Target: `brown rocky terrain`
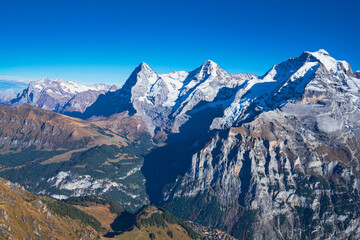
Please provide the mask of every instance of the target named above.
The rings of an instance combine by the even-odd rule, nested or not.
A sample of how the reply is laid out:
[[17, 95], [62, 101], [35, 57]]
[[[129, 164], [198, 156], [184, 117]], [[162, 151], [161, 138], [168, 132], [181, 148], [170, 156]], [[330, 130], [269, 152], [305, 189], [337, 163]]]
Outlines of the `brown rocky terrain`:
[[0, 239], [62, 239], [66, 240], [71, 239], [101, 239], [101, 236], [91, 227], [86, 225], [79, 220], [75, 220], [68, 217], [63, 217], [56, 214], [50, 210], [45, 202], [37, 196], [27, 191], [21, 186], [0, 178]]
[[0, 104], [0, 142], [1, 146], [26, 148], [32, 146], [41, 147], [46, 149], [73, 148], [83, 147], [87, 145], [96, 145], [102, 143], [125, 144], [124, 139], [101, 129], [95, 125], [82, 120], [70, 117], [28, 105], [10, 108]]

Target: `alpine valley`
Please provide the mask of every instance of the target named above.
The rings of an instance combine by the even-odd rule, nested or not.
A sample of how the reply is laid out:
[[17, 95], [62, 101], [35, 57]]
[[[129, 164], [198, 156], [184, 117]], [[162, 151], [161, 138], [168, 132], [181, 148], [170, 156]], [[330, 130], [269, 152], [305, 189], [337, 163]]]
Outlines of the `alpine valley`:
[[[84, 234], [88, 237], [128, 239], [170, 239], [216, 239], [198, 232], [182, 221], [187, 221], [223, 231], [239, 239], [360, 239], [360, 72], [354, 72], [346, 61], [336, 60], [323, 49], [315, 52], [304, 52], [299, 56], [275, 65], [261, 77], [247, 73], [231, 74], [209, 60], [193, 71], [176, 71], [165, 74], [156, 74], [146, 62], [140, 64], [121, 87], [99, 84], [88, 86], [69, 81], [44, 79], [30, 83], [17, 93], [12, 90], [20, 84], [2, 80], [8, 89], [1, 89], [0, 101], [0, 177], [16, 183], [0, 180], [3, 199], [20, 199], [27, 217], [37, 207], [45, 209], [64, 204], [74, 206], [86, 216], [85, 221], [74, 220], [72, 235]], [[59, 230], [71, 223], [69, 217], [56, 207], [57, 212], [49, 214], [45, 210], [31, 218], [54, 218], [58, 213]], [[0, 237], [12, 236], [5, 223], [0, 226]], [[29, 232], [30, 224], [26, 232], [17, 236], [37, 236]], [[3, 210], [0, 204], [0, 213], [9, 215], [10, 207]], [[110, 206], [117, 206], [118, 211], [110, 211]], [[38, 229], [39, 235], [49, 234]], [[89, 225], [84, 231], [80, 224]], [[107, 214], [99, 216], [99, 211]], [[122, 226], [121, 230], [113, 226]]]

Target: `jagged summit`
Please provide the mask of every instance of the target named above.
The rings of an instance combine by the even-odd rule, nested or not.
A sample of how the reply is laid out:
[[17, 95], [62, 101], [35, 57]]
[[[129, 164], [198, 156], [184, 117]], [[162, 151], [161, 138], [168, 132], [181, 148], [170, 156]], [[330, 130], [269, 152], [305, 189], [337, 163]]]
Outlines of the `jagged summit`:
[[148, 70], [152, 70], [152, 69], [147, 63], [143, 62], [139, 64], [136, 69], [144, 70], [144, 69]]
[[156, 74], [155, 72], [147, 63], [143, 62], [142, 62], [135, 68], [131, 74], [128, 79], [127, 79], [124, 85], [126, 85], [126, 82], [134, 78], [139, 74]]
[[313, 70], [321, 65], [328, 71], [334, 74], [338, 74], [344, 72], [350, 71], [351, 69], [350, 65], [346, 61], [342, 61], [334, 59], [325, 49], [320, 49], [314, 52], [305, 51], [298, 57], [294, 57], [287, 60], [281, 63], [273, 65], [271, 69], [259, 78], [264, 81], [268, 81], [276, 79], [281, 78], [285, 80], [289, 79], [290, 77], [294, 78], [298, 78], [309, 72], [309, 70]]
[[199, 70], [200, 73], [205, 73], [210, 74], [215, 73], [216, 70], [220, 69], [220, 68], [217, 63], [216, 63], [211, 60], [208, 60], [204, 62], [197, 70]]
[[210, 65], [214, 66], [218, 66], [218, 64], [213, 61], [209, 59], [210, 60], [205, 61], [202, 65], [203, 66], [210, 66]]
[[330, 54], [324, 49], [320, 49], [317, 51], [313, 53], [323, 54], [321, 55], [326, 55], [330, 56]]
[[318, 51], [314, 52], [310, 52], [306, 51], [305, 53], [307, 53], [311, 55], [316, 58], [319, 62], [323, 64], [328, 71], [332, 71], [335, 72], [343, 67], [347, 72], [350, 68], [350, 65], [345, 61], [340, 61], [333, 58], [327, 51], [323, 49], [319, 49]]

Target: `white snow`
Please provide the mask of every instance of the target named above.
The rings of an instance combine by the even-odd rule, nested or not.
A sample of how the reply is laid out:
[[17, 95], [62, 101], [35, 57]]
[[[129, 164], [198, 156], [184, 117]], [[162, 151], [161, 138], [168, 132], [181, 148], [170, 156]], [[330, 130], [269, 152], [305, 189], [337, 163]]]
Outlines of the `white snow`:
[[324, 132], [326, 133], [330, 133], [335, 132], [342, 129], [343, 124], [342, 122], [327, 115], [323, 115], [325, 116], [318, 116], [316, 120], [317, 122], [317, 126], [319, 130]]
[[136, 167], [131, 170], [124, 175], [126, 176], [120, 177], [118, 178], [121, 180], [122, 180], [130, 176], [131, 175], [132, 175], [141, 169], [141, 166], [137, 166], [139, 167]]
[[36, 81], [30, 82], [34, 89], [41, 91], [45, 89], [49, 92], [53, 92], [53, 90], [49, 88], [55, 88], [55, 89], [59, 88], [63, 91], [67, 93], [76, 94], [81, 92], [90, 91], [88, 90], [99, 91], [104, 90], [106, 91], [110, 89], [110, 86], [105, 84], [85, 85], [76, 83], [72, 81], [65, 81], [61, 79], [57, 79], [53, 81], [47, 78], [45, 78], [38, 81]]
[[[48, 179], [47, 182], [51, 183], [53, 187], [57, 188], [61, 190], [67, 190], [72, 192], [71, 196], [77, 196], [90, 195], [98, 193], [104, 194], [112, 188], [115, 188], [133, 198], [140, 197], [137, 195], [135, 195], [124, 190], [127, 188], [127, 187], [120, 183], [118, 183], [106, 178], [104, 179], [95, 179], [88, 175], [79, 175], [70, 173], [70, 171], [66, 172], [61, 171], [55, 176]], [[125, 177], [119, 179], [123, 179], [131, 175], [140, 170], [140, 167], [137, 167], [128, 172]], [[54, 194], [53, 197], [60, 199], [65, 199], [66, 196]]]
[[307, 62], [293, 74], [290, 79], [293, 81], [300, 78], [305, 76], [305, 75], [308, 71], [314, 69], [312, 68], [316, 66], [317, 65], [319, 64], [316, 62]]
[[49, 182], [50, 182], [55, 180], [55, 184], [54, 182], [53, 186], [58, 187], [59, 187], [59, 184], [67, 178], [70, 174], [70, 171], [66, 172], [60, 171], [62, 172], [59, 172], [56, 176], [51, 178], [46, 181]]
[[337, 71], [340, 64], [341, 64], [346, 68], [344, 69], [349, 70], [350, 66], [349, 65], [346, 61], [339, 61], [330, 56], [328, 52], [323, 49], [321, 49], [315, 52], [306, 52], [309, 53], [316, 58], [322, 63], [323, 63], [327, 70], [330, 71], [336, 72]]
[[64, 195], [54, 194], [52, 195], [51, 196], [51, 197], [59, 200], [64, 200], [68, 199], [68, 197]]
[[180, 89], [183, 87], [183, 83], [186, 78], [188, 77], [189, 73], [190, 72], [180, 71], [177, 72], [175, 71], [172, 72], [167, 74], [160, 74], [159, 77], [165, 81], [166, 86], [169, 91], [166, 101], [162, 104], [164, 106], [171, 107], [175, 105], [175, 102], [178, 98], [180, 93]]

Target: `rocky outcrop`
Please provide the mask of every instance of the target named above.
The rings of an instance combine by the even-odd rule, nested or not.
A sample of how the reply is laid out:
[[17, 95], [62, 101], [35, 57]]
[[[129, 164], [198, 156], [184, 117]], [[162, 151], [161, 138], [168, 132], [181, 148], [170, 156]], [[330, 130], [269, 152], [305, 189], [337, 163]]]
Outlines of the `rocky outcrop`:
[[360, 71], [357, 71], [354, 73], [357, 78], [360, 78]]

